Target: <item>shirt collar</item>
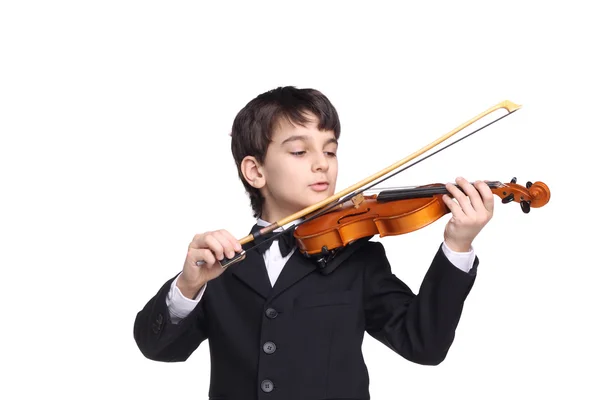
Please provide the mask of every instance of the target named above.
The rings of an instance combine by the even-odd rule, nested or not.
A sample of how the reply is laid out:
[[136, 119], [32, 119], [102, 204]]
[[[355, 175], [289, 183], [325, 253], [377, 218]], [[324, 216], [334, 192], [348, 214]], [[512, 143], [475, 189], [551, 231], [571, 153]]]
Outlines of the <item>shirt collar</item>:
[[[283, 228], [281, 227], [274, 230], [276, 232], [281, 231], [284, 229], [286, 229], [293, 225], [298, 223], [302, 221], [302, 219], [298, 219], [284, 225]], [[257, 218], [257, 222], [256, 222], [258, 226], [265, 227], [269, 225], [270, 225], [270, 223], [260, 218]]]

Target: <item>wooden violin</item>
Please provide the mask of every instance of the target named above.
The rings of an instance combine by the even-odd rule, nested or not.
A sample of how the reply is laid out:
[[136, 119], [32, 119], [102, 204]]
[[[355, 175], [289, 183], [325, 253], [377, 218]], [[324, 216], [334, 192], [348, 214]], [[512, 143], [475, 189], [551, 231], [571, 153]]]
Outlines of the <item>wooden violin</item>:
[[[295, 229], [294, 234], [301, 252], [308, 256], [329, 253], [334, 250], [363, 237], [376, 235], [385, 236], [402, 234], [414, 231], [430, 224], [449, 212], [441, 197], [446, 192], [445, 185], [435, 184], [406, 189], [384, 191], [376, 195], [365, 196], [362, 192], [375, 185], [365, 186], [421, 155], [477, 121], [497, 110], [503, 109], [509, 112], [484, 126], [385, 178], [382, 181], [404, 170], [513, 113], [522, 107], [506, 99], [490, 108], [419, 150], [401, 160], [320, 202], [271, 224], [239, 240], [240, 244], [244, 244], [294, 221], [302, 219], [299, 223], [290, 225], [286, 230]], [[518, 200], [524, 212], [529, 212], [531, 207], [541, 207], [549, 201], [550, 191], [543, 182], [527, 183], [526, 187], [519, 186], [514, 179], [509, 183], [487, 182], [493, 193], [501, 197], [504, 203]], [[219, 263], [224, 268], [245, 258], [245, 249], [230, 259], [224, 259]], [[270, 240], [276, 239], [282, 232], [272, 236]]]
[[[297, 227], [294, 233], [300, 251], [306, 255], [325, 254], [364, 237], [378, 235], [382, 237], [404, 234], [418, 230], [438, 220], [450, 211], [442, 199], [443, 194], [450, 194], [442, 183], [423, 186], [389, 190], [366, 196], [361, 194], [306, 222]], [[529, 213], [531, 207], [538, 208], [547, 204], [550, 198], [550, 189], [542, 182], [527, 182], [525, 187], [516, 184], [516, 177], [510, 183], [486, 182], [494, 194], [502, 198], [504, 204], [518, 200], [524, 213]]]

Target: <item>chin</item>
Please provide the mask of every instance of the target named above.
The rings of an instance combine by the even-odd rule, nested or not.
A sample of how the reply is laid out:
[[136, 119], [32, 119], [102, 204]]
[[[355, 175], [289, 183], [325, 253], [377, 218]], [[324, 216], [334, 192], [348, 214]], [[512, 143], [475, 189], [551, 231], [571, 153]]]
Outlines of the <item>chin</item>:
[[319, 202], [324, 200], [330, 197], [333, 193], [329, 193], [329, 191], [325, 191], [323, 192], [312, 192], [308, 199], [307, 200], [311, 203], [308, 205], [312, 205]]
[[328, 198], [334, 194], [328, 190], [321, 192], [317, 192], [309, 189], [309, 191], [301, 194], [300, 193], [294, 198], [290, 199], [295, 206], [294, 207], [298, 211], [314, 205]]

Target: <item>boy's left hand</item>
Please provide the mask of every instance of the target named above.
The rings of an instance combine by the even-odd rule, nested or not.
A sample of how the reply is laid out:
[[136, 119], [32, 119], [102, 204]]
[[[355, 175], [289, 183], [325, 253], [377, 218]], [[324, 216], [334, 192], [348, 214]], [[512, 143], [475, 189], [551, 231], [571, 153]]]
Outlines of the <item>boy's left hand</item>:
[[447, 224], [444, 233], [444, 239], [447, 245], [451, 250], [459, 252], [468, 252], [474, 239], [482, 229], [493, 216], [494, 200], [493, 194], [487, 183], [480, 181], [476, 181], [473, 186], [466, 179], [459, 177], [455, 180], [462, 190], [452, 184], [446, 184], [446, 188], [456, 200], [456, 202], [447, 195], [443, 195], [443, 200], [452, 213], [452, 217]]

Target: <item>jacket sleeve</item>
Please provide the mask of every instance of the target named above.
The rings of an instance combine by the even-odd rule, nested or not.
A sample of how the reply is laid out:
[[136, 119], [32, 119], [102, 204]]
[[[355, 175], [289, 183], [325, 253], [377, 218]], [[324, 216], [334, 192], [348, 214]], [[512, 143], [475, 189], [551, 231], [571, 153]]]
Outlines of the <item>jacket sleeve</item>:
[[136, 316], [134, 324], [134, 338], [139, 349], [146, 358], [157, 361], [170, 362], [178, 362], [187, 360], [190, 356], [207, 337], [205, 307], [206, 295], [189, 315], [178, 323], [171, 321], [166, 302], [166, 298], [172, 282], [177, 277], [173, 277], [162, 286], [158, 292], [144, 307]]
[[365, 311], [366, 331], [373, 337], [387, 346], [406, 359], [419, 364], [428, 365], [437, 365], [445, 359], [453, 341], [464, 303], [474, 283], [479, 260], [476, 256], [472, 269], [467, 273], [460, 270], [450, 263], [440, 247], [434, 257], [416, 296], [410, 288], [393, 274], [382, 244], [376, 242], [364, 272], [365, 276]]

